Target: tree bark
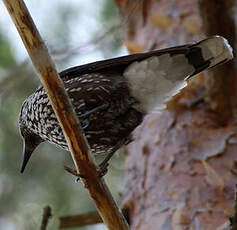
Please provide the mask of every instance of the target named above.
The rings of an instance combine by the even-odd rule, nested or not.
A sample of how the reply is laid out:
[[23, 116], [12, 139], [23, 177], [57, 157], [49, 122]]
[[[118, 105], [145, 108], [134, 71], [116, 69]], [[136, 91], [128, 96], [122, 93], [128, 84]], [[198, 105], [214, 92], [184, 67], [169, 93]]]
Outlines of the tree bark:
[[[135, 132], [135, 141], [129, 145], [127, 149], [125, 183], [125, 189], [121, 205], [129, 211], [131, 229], [142, 230], [201, 230], [228, 229], [228, 220], [234, 205], [234, 191], [237, 180], [237, 154], [236, 98], [236, 78], [237, 74], [236, 62], [229, 63], [216, 68], [198, 76], [189, 82], [188, 86], [169, 102], [166, 110], [158, 114], [148, 115], [143, 123]], [[237, 1], [215, 1], [175, 0], [171, 1], [159, 0], [115, 0], [123, 20], [124, 34], [124, 43], [128, 48], [130, 52], [146, 51], [151, 49], [168, 47], [196, 41], [214, 34], [222, 35], [230, 39], [232, 46], [236, 44], [236, 37], [235, 33], [237, 13]], [[221, 24], [215, 21], [215, 16], [217, 19]]]

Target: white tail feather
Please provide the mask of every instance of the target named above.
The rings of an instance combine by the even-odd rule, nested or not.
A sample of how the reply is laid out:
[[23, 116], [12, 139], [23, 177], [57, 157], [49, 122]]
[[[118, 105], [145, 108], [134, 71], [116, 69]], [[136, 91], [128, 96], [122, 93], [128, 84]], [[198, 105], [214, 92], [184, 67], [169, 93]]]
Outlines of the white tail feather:
[[[177, 53], [164, 50], [165, 53], [159, 52], [159, 55], [153, 54], [155, 55], [139, 62], [134, 62], [128, 66], [124, 73], [124, 77], [128, 80], [132, 96], [139, 102], [136, 106], [136, 109], [143, 112], [149, 112], [153, 110], [162, 109], [166, 107], [165, 103], [173, 96], [179, 92], [182, 88], [186, 86], [186, 82], [185, 79], [196, 74], [205, 69], [211, 68], [219, 63], [222, 63], [233, 58], [232, 49], [225, 38], [216, 35], [215, 37], [209, 38], [193, 45], [188, 45], [181, 50], [177, 46]], [[173, 51], [176, 50], [174, 46]]]

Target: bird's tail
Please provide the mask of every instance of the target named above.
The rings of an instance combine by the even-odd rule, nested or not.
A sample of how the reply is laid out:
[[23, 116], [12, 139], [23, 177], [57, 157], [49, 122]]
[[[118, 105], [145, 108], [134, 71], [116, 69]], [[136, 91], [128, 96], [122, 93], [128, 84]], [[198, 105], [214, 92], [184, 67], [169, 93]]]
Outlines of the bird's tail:
[[221, 64], [230, 60], [233, 58], [233, 52], [232, 47], [231, 47], [226, 39], [220, 36], [215, 36], [208, 38], [190, 46], [190, 50], [189, 51], [186, 55], [190, 64], [194, 66], [195, 71], [188, 76], [190, 77], [206, 69], [211, 68], [219, 64]]
[[204, 70], [225, 62], [233, 58], [232, 49], [225, 38], [219, 36], [215, 36], [193, 44], [185, 45], [146, 53], [137, 56], [137, 60], [130, 64], [124, 73], [125, 78], [128, 80], [132, 96], [139, 102], [136, 109], [146, 112], [156, 109], [165, 107], [165, 103], [169, 100], [169, 98], [178, 93], [182, 88], [186, 86], [186, 82], [185, 80], [199, 73]]

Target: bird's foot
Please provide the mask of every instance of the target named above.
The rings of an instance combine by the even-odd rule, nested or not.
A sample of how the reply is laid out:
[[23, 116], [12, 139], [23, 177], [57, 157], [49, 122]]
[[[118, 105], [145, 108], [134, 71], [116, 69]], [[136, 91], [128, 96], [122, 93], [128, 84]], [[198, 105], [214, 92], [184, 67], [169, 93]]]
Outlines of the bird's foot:
[[117, 145], [115, 148], [116, 150], [112, 151], [108, 154], [107, 155], [101, 163], [100, 163], [98, 167], [99, 167], [99, 170], [98, 170], [100, 177], [103, 177], [108, 171], [108, 169], [109, 163], [108, 163], [111, 158], [112, 157], [114, 153], [117, 149]]
[[108, 162], [104, 162], [104, 160], [100, 165], [99, 163], [98, 176], [101, 177], [102, 177], [106, 175], [108, 171], [108, 166], [109, 166]]
[[[79, 182], [81, 178], [84, 179], [86, 179], [86, 176], [77, 172], [76, 170], [66, 166], [64, 166], [64, 169], [69, 173], [77, 177], [76, 182]], [[108, 169], [107, 168], [109, 164], [107, 162], [107, 164], [99, 166], [99, 169], [97, 171], [99, 177], [102, 177], [106, 175], [108, 171]]]
[[69, 173], [77, 177], [76, 182], [79, 182], [80, 180], [80, 178], [86, 179], [86, 176], [79, 173], [74, 169], [70, 168], [71, 167], [64, 166], [64, 169]]

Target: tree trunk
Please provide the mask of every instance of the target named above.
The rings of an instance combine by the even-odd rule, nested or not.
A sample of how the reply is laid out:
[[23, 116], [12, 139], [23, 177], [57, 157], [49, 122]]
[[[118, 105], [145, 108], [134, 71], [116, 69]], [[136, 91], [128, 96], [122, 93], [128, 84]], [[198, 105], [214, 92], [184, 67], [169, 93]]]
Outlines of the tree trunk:
[[[129, 213], [131, 229], [142, 230], [206, 230], [223, 229], [233, 209], [234, 203], [234, 191], [237, 180], [237, 127], [236, 123], [237, 83], [237, 71], [236, 62], [232, 61], [198, 76], [189, 82], [188, 86], [169, 102], [166, 110], [158, 114], [148, 115], [143, 123], [135, 132], [135, 141], [128, 146], [127, 150], [126, 165], [125, 190], [123, 196], [123, 206]], [[178, 45], [199, 40], [208, 36], [216, 34], [227, 37], [233, 47], [236, 43], [236, 31], [237, 5], [236, 1], [204, 0], [146, 0], [142, 1], [136, 0], [116, 0], [123, 21], [124, 31], [124, 42], [130, 52], [138, 52]]]

